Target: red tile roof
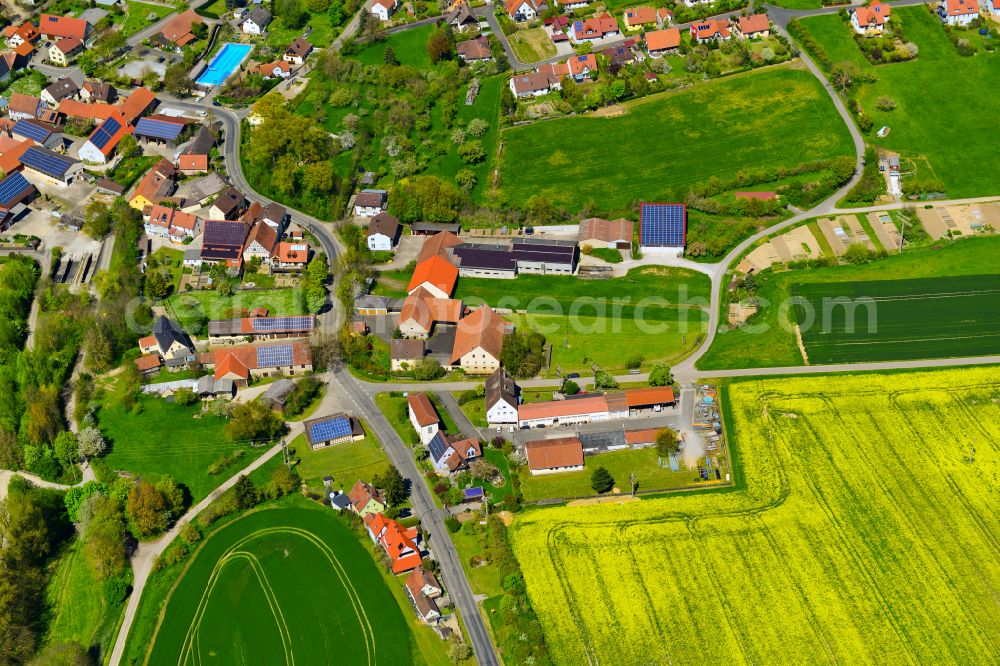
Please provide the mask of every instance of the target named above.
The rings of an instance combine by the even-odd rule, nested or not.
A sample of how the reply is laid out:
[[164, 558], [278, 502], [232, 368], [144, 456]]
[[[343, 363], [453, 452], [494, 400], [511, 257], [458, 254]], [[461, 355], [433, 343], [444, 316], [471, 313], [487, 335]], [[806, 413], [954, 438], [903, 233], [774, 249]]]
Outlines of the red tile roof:
[[429, 237], [424, 241], [417, 258], [418, 263], [437, 255], [447, 257], [446, 250], [463, 244], [463, 241], [456, 235], [448, 231], [444, 231]]
[[451, 359], [451, 363], [457, 363], [467, 354], [479, 347], [499, 361], [503, 345], [503, 339], [506, 324], [502, 318], [487, 305], [483, 305], [473, 313], [459, 321], [456, 332]]
[[209, 167], [209, 156], [206, 154], [201, 155], [195, 154], [182, 154], [179, 158], [179, 168], [183, 171], [207, 171]]
[[48, 14], [42, 14], [39, 20], [39, 25], [38, 30], [40, 34], [54, 37], [75, 38], [82, 40], [86, 39], [88, 34], [89, 24], [86, 20], [64, 16], [56, 16]]
[[675, 48], [679, 47], [681, 38], [679, 28], [667, 28], [666, 29], [645, 33], [646, 46], [648, 51], [657, 51]]
[[[235, 372], [242, 378], [246, 379], [249, 374], [249, 370], [259, 369], [257, 362], [257, 349], [263, 347], [273, 347], [278, 345], [272, 344], [259, 346], [251, 345], [245, 345], [216, 350], [214, 354], [215, 368], [215, 379], [223, 377], [227, 372]], [[301, 342], [288, 343], [292, 348], [292, 366], [311, 365], [311, 353], [307, 343]]]
[[529, 403], [523, 403], [518, 408], [518, 420], [526, 420], [545, 419], [596, 413], [607, 412], [608, 408], [607, 402], [604, 396], [594, 396], [596, 397]]
[[378, 490], [364, 481], [358, 480], [347, 494], [356, 512], [360, 512], [373, 499], [383, 506], [385, 506], [385, 500]]
[[[308, 244], [301, 242], [294, 243], [286, 242], [280, 242], [277, 247], [276, 256], [279, 262], [284, 263], [306, 264], [308, 261]], [[305, 246], [305, 250], [297, 249]]]
[[657, 13], [655, 9], [651, 7], [646, 6], [628, 9], [624, 13], [624, 18], [629, 26], [635, 26], [653, 23], [657, 23]]
[[575, 437], [563, 437], [554, 439], [534, 441], [525, 443], [525, 451], [529, 468], [533, 470], [541, 470], [564, 467], [579, 466], [584, 464], [583, 450], [581, 441]]
[[410, 393], [407, 398], [408, 407], [413, 413], [418, 424], [422, 427], [435, 424], [441, 422], [436, 410], [425, 393]]
[[598, 65], [596, 57], [593, 53], [584, 55], [575, 55], [569, 58], [567, 65], [570, 75], [575, 76], [582, 75], [589, 72], [593, 72], [597, 71]]
[[5, 174], [9, 174], [21, 168], [20, 157], [30, 148], [35, 144], [31, 139], [25, 139], [15, 147], [5, 152], [0, 157], [0, 170]]
[[741, 33], [745, 35], [752, 35], [755, 33], [769, 31], [770, 28], [768, 16], [765, 14], [756, 14], [748, 16], [740, 16], [738, 22], [738, 26]]
[[419, 533], [416, 527], [406, 528], [396, 521], [381, 514], [366, 516], [365, 522], [369, 530], [386, 552], [391, 562], [392, 570], [394, 574], [404, 573], [420, 565], [422, 560], [416, 543]]
[[[947, 0], [946, 5], [946, 11], [948, 16], [961, 16], [979, 13], [979, 5], [972, 0]], [[889, 9], [888, 5], [882, 5], [885, 9], [885, 16], [889, 15]], [[859, 15], [859, 23], [861, 18]]]
[[192, 25], [203, 23], [203, 19], [193, 10], [190, 9], [174, 16], [163, 28], [161, 32], [165, 39], [181, 46], [191, 41], [196, 38], [192, 33]]
[[[878, 0], [874, 0], [871, 4], [866, 7], [859, 7], [855, 12], [857, 21], [859, 25], [863, 26], [871, 24], [878, 25], [883, 25], [887, 18], [891, 16], [891, 8], [887, 3], [882, 3]], [[974, 11], [978, 14], [978, 5], [974, 5]], [[949, 12], [952, 0], [948, 0]]]
[[641, 407], [656, 404], [665, 404], [675, 402], [675, 395], [672, 387], [651, 387], [647, 388], [629, 389], [624, 392], [627, 404], [630, 408], [635, 407]]
[[411, 320], [420, 325], [422, 329], [429, 332], [434, 322], [456, 323], [460, 320], [464, 309], [460, 300], [434, 298], [426, 289], [420, 287], [404, 300], [398, 321], [400, 325]]
[[134, 360], [136, 366], [141, 373], [161, 366], [161, 360], [159, 354], [149, 354]]
[[120, 114], [120, 109], [116, 106], [103, 103], [86, 103], [71, 99], [64, 99], [59, 102], [57, 109], [60, 114], [70, 117], [81, 118], [88, 118], [98, 120], [103, 120], [115, 114]]
[[145, 113], [156, 99], [155, 94], [147, 88], [140, 87], [130, 94], [121, 104], [121, 109], [126, 119], [130, 123], [134, 123], [136, 119]]
[[425, 283], [433, 285], [449, 296], [453, 292], [458, 276], [458, 269], [448, 261], [439, 256], [434, 256], [417, 264], [407, 289], [408, 293]]
[[65, 55], [71, 54], [76, 49], [82, 47], [83, 41], [77, 38], [64, 38], [57, 41], [54, 46]]
[[581, 221], [578, 236], [579, 241], [598, 240], [605, 242], [612, 242], [620, 240], [629, 241], [634, 237], [634, 225], [632, 221], [621, 218], [611, 221], [599, 218], [589, 218]]

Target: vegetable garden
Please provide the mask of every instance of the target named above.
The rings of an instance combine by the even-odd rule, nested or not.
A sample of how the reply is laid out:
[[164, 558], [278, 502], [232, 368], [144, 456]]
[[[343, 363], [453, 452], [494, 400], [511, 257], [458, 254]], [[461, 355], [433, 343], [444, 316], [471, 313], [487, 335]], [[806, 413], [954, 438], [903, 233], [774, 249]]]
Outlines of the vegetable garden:
[[632, 503], [553, 508], [519, 515], [512, 527], [513, 545], [555, 662], [564, 664], [793, 663], [982, 663], [1000, 660], [1000, 612], [995, 599], [1000, 580], [1000, 516], [996, 510], [1000, 477], [1000, 370], [993, 368], [886, 374], [746, 380], [723, 387], [723, 405], [741, 471], [736, 491], [671, 497]]

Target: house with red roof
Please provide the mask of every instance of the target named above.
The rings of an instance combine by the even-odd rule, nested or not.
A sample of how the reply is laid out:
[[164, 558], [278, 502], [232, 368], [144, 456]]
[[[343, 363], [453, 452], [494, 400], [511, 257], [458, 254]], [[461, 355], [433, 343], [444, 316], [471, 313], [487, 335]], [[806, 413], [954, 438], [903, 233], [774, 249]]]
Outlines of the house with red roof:
[[584, 455], [581, 441], [576, 437], [562, 437], [558, 438], [527, 442], [524, 448], [531, 476], [572, 471], [578, 471], [584, 469]]
[[384, 549], [390, 560], [392, 573], [396, 575], [408, 572], [421, 565], [422, 560], [419, 548], [420, 534], [416, 527], [405, 527], [396, 521], [380, 513], [375, 515], [367, 514], [364, 519], [369, 535], [374, 542]]
[[10, 25], [4, 28], [2, 33], [5, 38], [9, 48], [16, 48], [26, 43], [34, 43], [40, 36], [32, 21], [26, 21], [19, 26]]
[[388, 21], [395, 13], [398, 9], [399, 5], [398, 0], [374, 0], [370, 10], [373, 15], [383, 22]]
[[375, 488], [371, 485], [359, 479], [347, 494], [351, 504], [351, 509], [354, 513], [363, 517], [372, 516], [379, 514], [386, 509], [386, 502], [384, 496]]
[[301, 270], [305, 268], [309, 260], [309, 247], [308, 243], [304, 241], [299, 241], [289, 242], [283, 241], [278, 243], [277, 250], [273, 256], [271, 262], [272, 270]]
[[423, 288], [434, 298], [449, 299], [454, 290], [459, 272], [455, 266], [440, 256], [436, 255], [417, 264], [407, 288], [408, 295], [414, 294], [418, 289]]
[[[968, 25], [974, 20], [979, 17], [979, 6], [976, 0], [943, 0], [938, 9], [938, 14], [942, 21], [948, 25], [964, 27]], [[887, 11], [889, 6], [885, 6]]]
[[163, 41], [172, 44], [177, 47], [182, 47], [197, 39], [192, 30], [194, 25], [204, 23], [204, 19], [193, 10], [189, 10], [176, 14], [173, 18], [168, 21], [159, 34]]
[[657, 25], [660, 21], [657, 11], [652, 7], [645, 6], [626, 9], [623, 15], [623, 21], [627, 30], [633, 31], [638, 30], [644, 26], [653, 25]]
[[460, 367], [468, 374], [490, 374], [499, 369], [506, 324], [500, 315], [484, 304], [476, 311], [460, 320], [457, 328], [451, 356], [451, 366]]
[[57, 66], [67, 67], [75, 56], [83, 51], [83, 41], [76, 38], [64, 38], [55, 42], [48, 50], [48, 58], [49, 62]]
[[145, 222], [145, 229], [147, 236], [166, 237], [176, 243], [181, 243], [188, 237], [193, 238], [200, 232], [201, 220], [196, 215], [182, 211], [172, 207], [156, 204], [149, 209], [148, 214], [144, 212]]
[[114, 114], [105, 119], [98, 125], [78, 151], [78, 155], [81, 160], [94, 163], [104, 164], [109, 161], [121, 139], [133, 130], [125, 121], [121, 113], [116, 110]]
[[304, 374], [312, 370], [311, 353], [308, 343], [299, 341], [293, 342], [255, 346], [245, 345], [216, 350], [210, 363], [214, 368], [214, 379], [232, 379], [237, 386], [246, 386], [250, 377], [261, 378], [276, 376], [294, 376]]
[[443, 589], [435, 574], [420, 567], [416, 567], [407, 577], [405, 584], [408, 595], [420, 620], [428, 624], [434, 623], [441, 615], [435, 600], [442, 595]]
[[78, 39], [89, 47], [94, 35], [93, 27], [87, 20], [65, 16], [59, 16], [43, 13], [39, 19], [38, 32], [47, 40], [52, 41], [64, 38]]
[[882, 34], [885, 24], [889, 22], [891, 15], [891, 8], [887, 3], [883, 3], [878, 0], [874, 0], [867, 6], [859, 7], [852, 12], [850, 21], [851, 25], [855, 32], [862, 35], [869, 34]]
[[422, 393], [410, 393], [407, 398], [409, 420], [419, 435], [422, 444], [427, 445], [439, 431], [440, 425], [440, 417], [426, 394]]
[[403, 337], [410, 339], [428, 339], [434, 327], [437, 323], [458, 324], [464, 312], [463, 301], [445, 298], [435, 298], [426, 288], [419, 287], [403, 301], [398, 322], [398, 327]]
[[548, 9], [548, 5], [540, 0], [506, 0], [504, 6], [507, 14], [515, 21], [534, 21], [540, 14]]
[[590, 42], [621, 34], [617, 19], [606, 13], [600, 16], [574, 21], [570, 28], [569, 35], [572, 41], [579, 43], [590, 41]]
[[291, 74], [291, 63], [282, 59], [277, 61], [272, 62], [261, 65], [258, 69], [259, 72], [264, 79], [273, 79], [277, 78], [282, 79], [288, 78]]
[[722, 41], [731, 39], [730, 24], [729, 19], [714, 19], [692, 23], [690, 27], [690, 31], [691, 39], [699, 43], [703, 43], [714, 40]]
[[592, 53], [584, 55], [576, 55], [569, 58], [567, 65], [570, 76], [577, 82], [582, 82], [593, 73], [596, 75], [598, 68], [598, 64], [596, 56]]
[[770, 24], [769, 19], [766, 13], [748, 15], [746, 16], [740, 16], [737, 21], [734, 27], [737, 35], [740, 39], [761, 39], [769, 37], [770, 33]]

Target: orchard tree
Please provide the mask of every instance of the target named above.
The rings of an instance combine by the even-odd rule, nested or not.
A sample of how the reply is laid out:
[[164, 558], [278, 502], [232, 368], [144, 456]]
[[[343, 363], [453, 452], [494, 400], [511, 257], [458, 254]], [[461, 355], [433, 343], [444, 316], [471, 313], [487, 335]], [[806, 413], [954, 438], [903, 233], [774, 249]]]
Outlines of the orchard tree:
[[675, 454], [679, 451], [679, 445], [677, 432], [670, 428], [663, 428], [657, 431], [655, 438], [655, 442], [657, 454], [660, 458], [668, 458], [670, 455]]
[[162, 493], [153, 485], [143, 480], [139, 480], [133, 487], [126, 504], [126, 515], [133, 530], [137, 535], [146, 537], [159, 534], [166, 530], [171, 512], [171, 508]]
[[225, 427], [225, 432], [228, 438], [233, 441], [271, 441], [280, 435], [284, 428], [284, 422], [270, 407], [260, 402], [254, 401], [237, 405], [233, 410], [232, 419]]
[[429, 38], [428, 45], [428, 52], [432, 63], [437, 63], [443, 60], [450, 60], [453, 54], [453, 44], [451, 38], [444, 29], [438, 28], [433, 30]]
[[89, 459], [102, 455], [106, 449], [106, 443], [99, 430], [93, 427], [86, 427], [78, 435], [78, 451], [80, 458]]

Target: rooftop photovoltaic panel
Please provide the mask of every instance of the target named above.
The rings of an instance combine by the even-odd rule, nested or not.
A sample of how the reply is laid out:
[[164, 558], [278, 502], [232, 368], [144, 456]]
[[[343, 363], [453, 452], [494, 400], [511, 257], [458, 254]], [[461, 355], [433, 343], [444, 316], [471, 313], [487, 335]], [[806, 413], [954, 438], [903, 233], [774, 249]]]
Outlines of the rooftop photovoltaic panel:
[[62, 179], [70, 168], [76, 161], [70, 158], [59, 155], [49, 150], [35, 146], [30, 148], [22, 155], [21, 160], [23, 164], [55, 178]]
[[305, 331], [312, 330], [313, 318], [309, 316], [298, 316], [296, 317], [283, 317], [255, 318], [251, 319], [252, 330], [260, 332], [277, 331]]
[[676, 247], [683, 247], [685, 242], [685, 204], [643, 204], [640, 213], [640, 245], [649, 246]]
[[436, 461], [441, 460], [444, 454], [450, 446], [448, 444], [442, 433], [438, 433], [430, 442], [428, 446], [431, 458]]
[[293, 364], [293, 350], [292, 345], [277, 345], [279, 346], [261, 347], [257, 348], [257, 364], [258, 368], [266, 368], [284, 366], [289, 366]]
[[15, 172], [6, 177], [0, 184], [0, 206], [8, 207], [19, 195], [32, 186], [24, 177], [20, 172]]
[[204, 225], [203, 238], [203, 245], [210, 245], [214, 244], [225, 245], [237, 245], [241, 247], [246, 238], [247, 230], [247, 226], [241, 222], [233, 221], [207, 220]]
[[479, 487], [471, 487], [463, 490], [463, 495], [465, 499], [479, 499], [484, 496], [484, 492], [483, 488]]
[[174, 140], [181, 134], [184, 128], [183, 124], [164, 121], [147, 118], [141, 118], [136, 125], [135, 130], [135, 134], [164, 140]]
[[345, 437], [350, 436], [353, 432], [349, 418], [344, 417], [338, 417], [314, 423], [309, 426], [309, 433], [312, 441], [317, 442], [328, 441]]
[[121, 124], [117, 119], [109, 117], [96, 129], [90, 138], [89, 141], [99, 149], [103, 150], [108, 143], [112, 138], [121, 128]]
[[12, 129], [12, 133], [28, 138], [38, 143], [44, 143], [52, 133], [50, 130], [42, 126], [24, 119], [18, 121]]

